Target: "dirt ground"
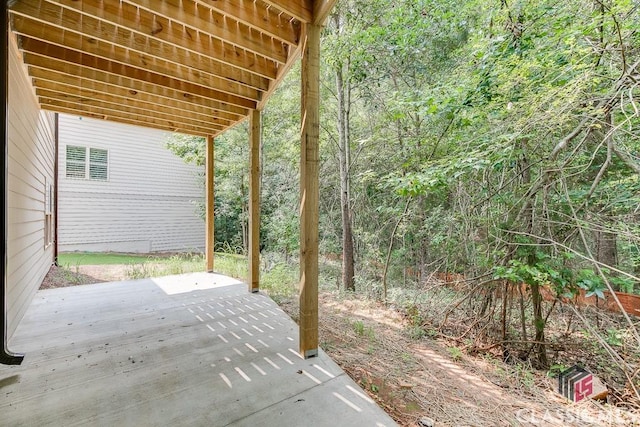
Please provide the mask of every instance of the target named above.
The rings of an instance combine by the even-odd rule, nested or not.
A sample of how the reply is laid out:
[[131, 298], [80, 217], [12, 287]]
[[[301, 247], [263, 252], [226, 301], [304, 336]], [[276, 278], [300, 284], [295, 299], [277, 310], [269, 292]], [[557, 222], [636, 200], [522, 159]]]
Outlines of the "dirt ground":
[[41, 289], [46, 289], [85, 284], [101, 283], [110, 281], [127, 280], [126, 270], [127, 265], [82, 265], [70, 269], [52, 266], [41, 285]]
[[[445, 343], [425, 336], [418, 339], [407, 333], [407, 320], [398, 312], [379, 304], [352, 296], [347, 297], [332, 293], [325, 293], [320, 296], [320, 343], [322, 348], [402, 426], [640, 426], [640, 418], [626, 412], [594, 402], [568, 403], [555, 392], [556, 380], [534, 370], [506, 364], [499, 360], [486, 357], [473, 357], [457, 352]], [[126, 279], [126, 265], [102, 265], [98, 266], [79, 266], [73, 271], [52, 267], [41, 288], [49, 288]], [[281, 301], [282, 308], [296, 320], [298, 309], [296, 301]]]

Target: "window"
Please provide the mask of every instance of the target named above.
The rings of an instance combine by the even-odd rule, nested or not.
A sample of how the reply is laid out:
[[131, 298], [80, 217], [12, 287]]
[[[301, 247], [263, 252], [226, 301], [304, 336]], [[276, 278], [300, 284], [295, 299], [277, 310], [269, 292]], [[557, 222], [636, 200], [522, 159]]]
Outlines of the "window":
[[76, 179], [85, 179], [101, 181], [106, 181], [108, 178], [108, 150], [78, 146], [66, 146], [66, 177]]
[[75, 178], [84, 179], [86, 174], [85, 175], [86, 161], [86, 147], [67, 146], [66, 151], [66, 178]]
[[107, 150], [100, 149], [90, 148], [90, 154], [89, 179], [94, 180], [98, 180], [107, 181], [107, 175], [108, 155]]

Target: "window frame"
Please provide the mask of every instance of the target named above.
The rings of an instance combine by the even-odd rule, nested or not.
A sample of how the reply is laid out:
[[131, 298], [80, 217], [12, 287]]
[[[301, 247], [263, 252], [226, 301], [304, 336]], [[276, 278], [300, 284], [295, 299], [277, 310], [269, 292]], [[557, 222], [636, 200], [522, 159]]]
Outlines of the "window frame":
[[[108, 182], [110, 173], [109, 168], [110, 163], [109, 158], [109, 149], [88, 146], [74, 145], [66, 145], [65, 152], [65, 175], [66, 179], [104, 182]], [[77, 155], [82, 150], [84, 155], [78, 157], [83, 160], [69, 159], [70, 150], [76, 150]], [[104, 171], [104, 178], [101, 177], [101, 173], [93, 174], [97, 171], [99, 172]], [[69, 165], [75, 165], [76, 169], [71, 169], [71, 174]], [[105, 161], [100, 161], [102, 156]]]

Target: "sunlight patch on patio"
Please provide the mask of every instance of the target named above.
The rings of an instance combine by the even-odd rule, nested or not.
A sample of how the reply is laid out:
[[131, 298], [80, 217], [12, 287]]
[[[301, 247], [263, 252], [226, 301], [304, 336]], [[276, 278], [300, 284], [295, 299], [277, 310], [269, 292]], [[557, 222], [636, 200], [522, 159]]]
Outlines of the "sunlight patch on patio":
[[39, 291], [10, 345], [27, 353], [23, 366], [0, 367], [2, 425], [170, 425], [243, 426], [350, 425], [391, 426], [396, 424], [321, 350], [319, 357], [303, 360], [298, 353], [298, 327], [269, 297], [261, 293], [249, 294], [246, 284], [217, 274], [197, 273], [160, 278], [109, 283]]

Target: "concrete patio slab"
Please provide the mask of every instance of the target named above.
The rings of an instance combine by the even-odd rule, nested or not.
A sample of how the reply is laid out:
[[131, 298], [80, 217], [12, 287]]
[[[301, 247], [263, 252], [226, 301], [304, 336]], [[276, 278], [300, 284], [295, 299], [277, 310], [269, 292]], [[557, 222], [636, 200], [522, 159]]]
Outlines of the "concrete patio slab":
[[218, 274], [196, 273], [153, 279], [109, 283], [39, 291], [10, 344], [11, 349], [27, 353], [22, 366], [0, 366], [0, 425], [5, 426], [327, 426], [395, 426], [394, 421], [380, 408], [321, 350], [318, 357], [304, 360], [298, 355], [298, 327], [267, 295], [249, 293], [245, 284]]

